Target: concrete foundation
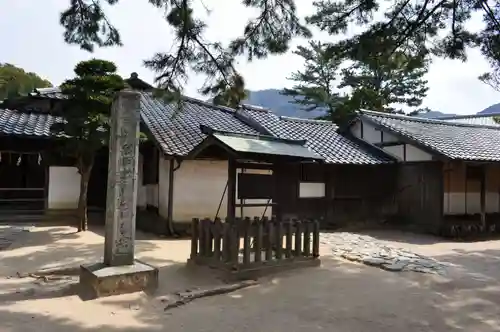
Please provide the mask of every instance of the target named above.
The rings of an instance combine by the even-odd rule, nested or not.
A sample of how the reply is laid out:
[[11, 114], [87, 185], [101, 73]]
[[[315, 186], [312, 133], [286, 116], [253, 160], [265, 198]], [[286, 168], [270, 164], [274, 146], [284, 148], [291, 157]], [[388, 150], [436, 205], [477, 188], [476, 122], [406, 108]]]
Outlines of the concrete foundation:
[[86, 265], [82, 265], [80, 271], [80, 297], [85, 300], [89, 300], [107, 296], [124, 294], [133, 292], [144, 291], [148, 293], [154, 292], [158, 286], [158, 274], [159, 272], [157, 268], [142, 262], [135, 260], [133, 265], [108, 266], [103, 263], [99, 263]]

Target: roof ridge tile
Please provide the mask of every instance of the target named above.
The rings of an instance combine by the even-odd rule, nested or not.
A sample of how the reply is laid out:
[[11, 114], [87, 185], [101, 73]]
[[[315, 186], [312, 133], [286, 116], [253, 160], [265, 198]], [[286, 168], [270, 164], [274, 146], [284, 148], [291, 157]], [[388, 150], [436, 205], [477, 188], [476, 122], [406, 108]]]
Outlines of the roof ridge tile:
[[363, 110], [359, 110], [358, 114], [362, 115], [378, 117], [393, 119], [412, 122], [416, 122], [440, 125], [455, 127], [463, 127], [476, 128], [487, 129], [500, 130], [500, 127], [496, 126], [483, 125], [477, 124], [462, 123], [442, 120], [440, 119], [430, 119], [405, 115], [389, 113], [378, 112], [374, 111]]

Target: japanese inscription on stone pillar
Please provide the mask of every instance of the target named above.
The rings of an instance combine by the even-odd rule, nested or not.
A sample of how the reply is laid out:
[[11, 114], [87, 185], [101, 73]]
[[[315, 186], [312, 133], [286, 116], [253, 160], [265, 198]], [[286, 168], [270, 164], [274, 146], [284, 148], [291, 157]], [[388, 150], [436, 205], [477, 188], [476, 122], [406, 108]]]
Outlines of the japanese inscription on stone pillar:
[[118, 92], [118, 94], [112, 105], [110, 127], [108, 179], [106, 211], [106, 227], [104, 263], [112, 266], [133, 264], [134, 260], [135, 222], [136, 215], [137, 193], [139, 144], [138, 140], [140, 112], [140, 95], [136, 92], [129, 90]]

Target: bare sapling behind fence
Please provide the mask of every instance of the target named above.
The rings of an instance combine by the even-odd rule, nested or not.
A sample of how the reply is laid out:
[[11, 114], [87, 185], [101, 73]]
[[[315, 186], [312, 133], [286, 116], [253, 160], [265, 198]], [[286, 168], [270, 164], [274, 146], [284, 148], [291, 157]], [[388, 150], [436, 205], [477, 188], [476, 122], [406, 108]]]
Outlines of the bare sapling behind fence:
[[319, 222], [310, 220], [292, 220], [280, 221], [273, 219], [255, 217], [253, 220], [249, 218], [241, 219], [236, 219], [232, 222], [222, 222], [219, 218], [214, 221], [207, 219], [193, 219], [192, 226], [191, 260], [199, 264], [236, 270], [252, 269], [261, 266], [294, 264], [303, 261], [319, 261]]

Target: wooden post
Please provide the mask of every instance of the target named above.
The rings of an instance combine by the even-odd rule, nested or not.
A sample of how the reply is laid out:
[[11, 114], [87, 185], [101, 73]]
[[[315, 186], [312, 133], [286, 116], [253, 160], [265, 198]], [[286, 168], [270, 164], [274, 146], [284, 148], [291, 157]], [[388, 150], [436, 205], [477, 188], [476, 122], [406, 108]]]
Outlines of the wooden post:
[[319, 257], [319, 222], [315, 220], [314, 219], [313, 226], [313, 247], [312, 251], [313, 257]]
[[239, 255], [240, 241], [239, 228], [241, 225], [241, 219], [239, 218], [234, 218], [230, 228], [230, 240], [229, 242], [231, 243], [230, 250], [230, 262], [236, 265], [239, 263]]
[[245, 264], [249, 264], [250, 262], [251, 242], [251, 230], [250, 232], [251, 225], [251, 221], [249, 217], [244, 218], [243, 226], [244, 230], [243, 235], [243, 263]]
[[223, 235], [223, 226], [221, 221], [220, 218], [216, 218], [214, 223], [213, 226], [214, 233], [213, 237], [214, 243], [214, 259], [219, 262], [221, 259], [221, 239]]
[[231, 235], [230, 237], [231, 231], [231, 224], [230, 224], [226, 222], [226, 223], [223, 224], [222, 233], [222, 258], [223, 262], [229, 262], [231, 258]]
[[262, 223], [259, 217], [255, 217], [254, 219], [255, 229], [254, 246], [255, 258], [255, 262], [261, 262], [262, 260], [262, 238], [263, 234]]
[[265, 255], [266, 261], [271, 261], [273, 257], [273, 223], [268, 220], [266, 220], [265, 225], [266, 232], [265, 241], [266, 254]]
[[227, 185], [227, 216], [226, 221], [233, 223], [235, 218], [236, 202], [236, 164], [234, 159], [230, 158], [228, 162], [228, 180]]
[[480, 198], [481, 218], [481, 226], [484, 230], [486, 227], [486, 214], [485, 210], [486, 198], [486, 174], [487, 168], [484, 166], [481, 167], [480, 189]]
[[212, 253], [213, 248], [212, 244], [211, 223], [212, 225], [210, 218], [206, 218], [202, 221], [203, 225], [204, 233], [203, 233], [205, 248], [205, 256], [208, 257], [212, 256], [213, 251]]
[[273, 222], [275, 226], [275, 231], [276, 237], [275, 241], [276, 249], [276, 259], [282, 259], [283, 249], [283, 226], [281, 220], [274, 218], [273, 217]]
[[294, 252], [296, 257], [297, 257], [302, 255], [302, 247], [301, 249], [302, 242], [302, 238], [301, 221], [299, 220], [298, 219], [295, 223], [296, 228], [295, 233], [295, 239]]
[[199, 255], [197, 256], [204, 257], [205, 257], [207, 253], [206, 252], [205, 233], [204, 226], [205, 228], [204, 220], [202, 220], [198, 222], [198, 229], [199, 249]]
[[197, 257], [198, 253], [198, 246], [199, 228], [198, 230], [199, 225], [199, 221], [196, 217], [192, 221], [192, 226], [191, 245], [191, 252], [190, 257], [193, 258]]
[[304, 252], [304, 256], [310, 256], [311, 252], [311, 248], [310, 244], [311, 240], [311, 232], [313, 228], [310, 220], [306, 220], [304, 224], [304, 242], [303, 246]]
[[285, 257], [287, 258], [291, 258], [292, 256], [292, 248], [293, 238], [292, 240], [293, 234], [293, 221], [289, 220], [286, 223], [286, 246]]

